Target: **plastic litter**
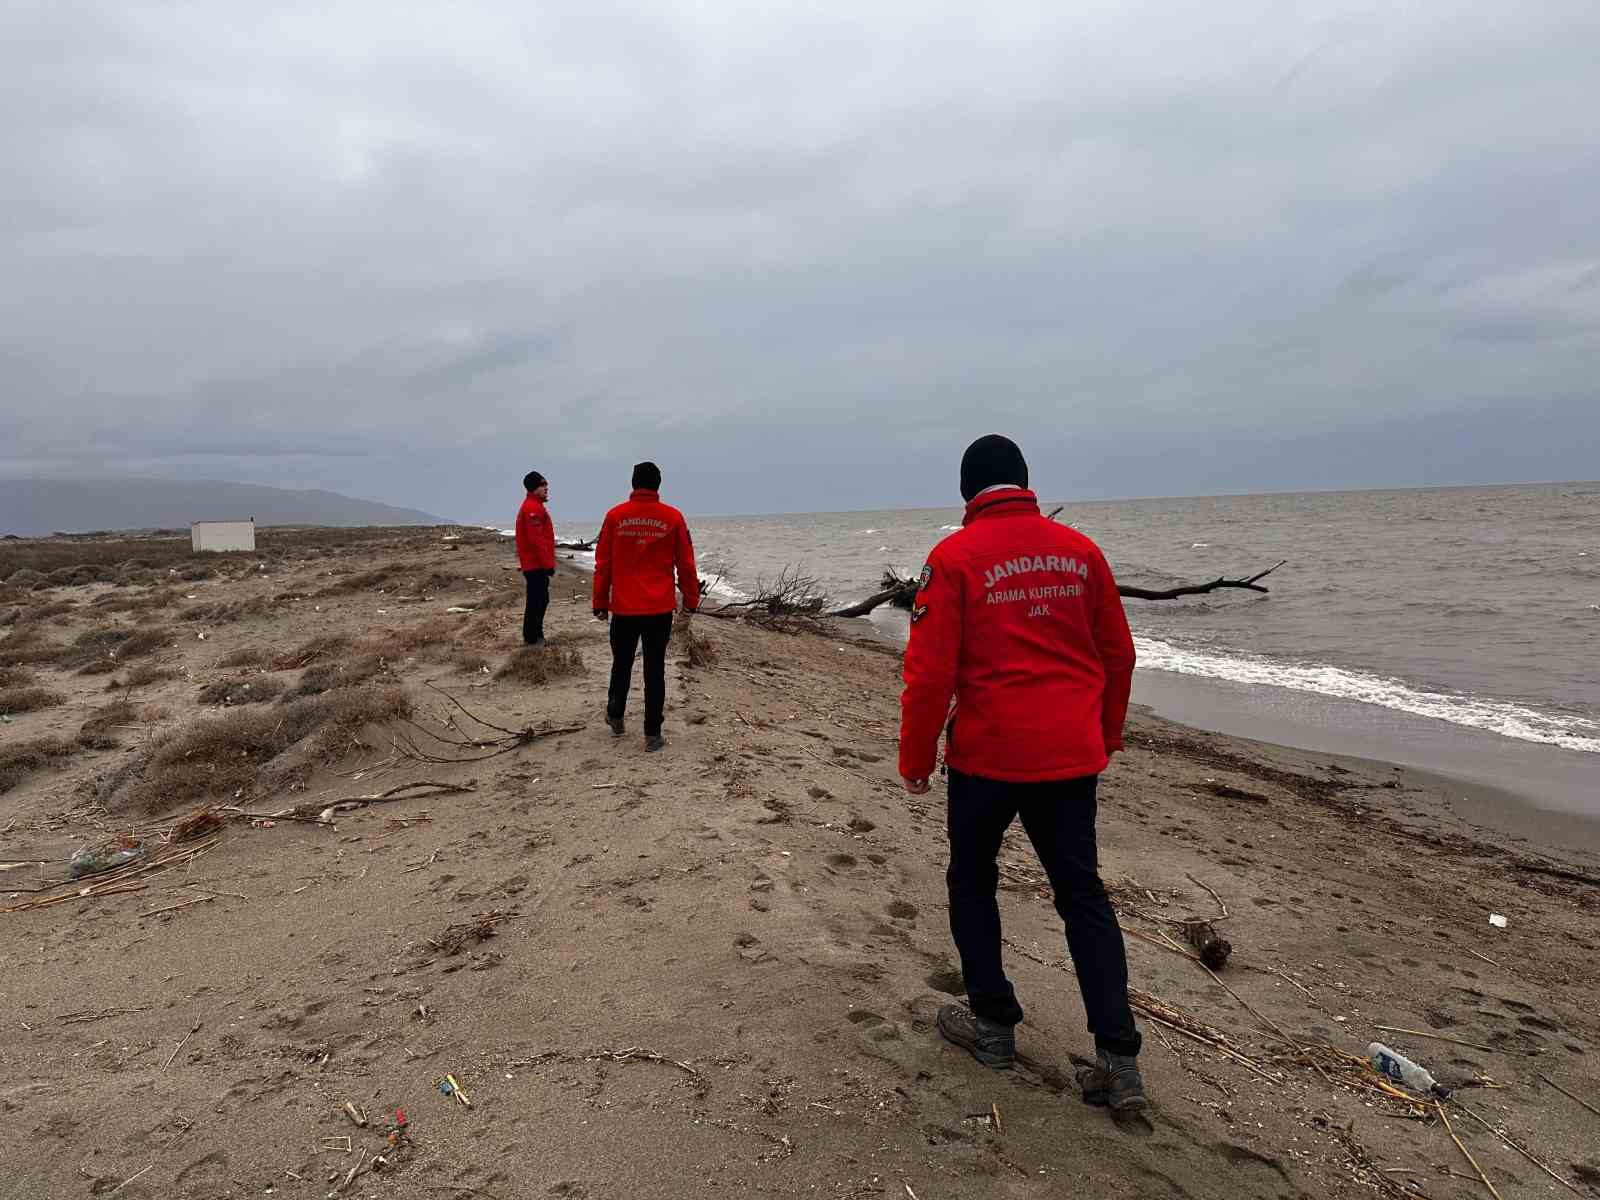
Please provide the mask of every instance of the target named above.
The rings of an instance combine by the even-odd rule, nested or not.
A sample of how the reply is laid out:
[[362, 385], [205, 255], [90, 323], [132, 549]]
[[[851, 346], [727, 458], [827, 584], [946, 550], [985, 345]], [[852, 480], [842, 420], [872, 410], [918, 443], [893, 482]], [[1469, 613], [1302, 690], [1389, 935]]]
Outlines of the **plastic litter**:
[[1508, 918], [1501, 914], [1495, 913], [1491, 913], [1488, 918], [1490, 925], [1500, 929], [1504, 929], [1508, 927]]
[[1449, 1090], [1438, 1083], [1426, 1069], [1382, 1043], [1374, 1042], [1367, 1047], [1369, 1060], [1378, 1071], [1393, 1082], [1401, 1084], [1419, 1094], [1433, 1095], [1442, 1099], [1449, 1097]]
[[71, 856], [67, 867], [70, 877], [75, 878], [102, 873], [145, 859], [150, 853], [149, 846], [129, 836], [125, 835], [108, 841], [82, 847]]

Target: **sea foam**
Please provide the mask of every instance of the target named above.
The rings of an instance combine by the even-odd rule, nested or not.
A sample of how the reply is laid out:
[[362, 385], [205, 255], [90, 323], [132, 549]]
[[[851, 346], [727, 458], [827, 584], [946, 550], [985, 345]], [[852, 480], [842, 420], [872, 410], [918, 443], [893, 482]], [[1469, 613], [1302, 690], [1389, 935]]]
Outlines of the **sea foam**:
[[1176, 646], [1158, 639], [1134, 635], [1140, 667], [1248, 684], [1272, 686], [1364, 703], [1574, 751], [1600, 753], [1600, 726], [1585, 719], [1545, 713], [1513, 702], [1417, 689], [1396, 679], [1319, 664], [1284, 663], [1246, 655], [1227, 655]]

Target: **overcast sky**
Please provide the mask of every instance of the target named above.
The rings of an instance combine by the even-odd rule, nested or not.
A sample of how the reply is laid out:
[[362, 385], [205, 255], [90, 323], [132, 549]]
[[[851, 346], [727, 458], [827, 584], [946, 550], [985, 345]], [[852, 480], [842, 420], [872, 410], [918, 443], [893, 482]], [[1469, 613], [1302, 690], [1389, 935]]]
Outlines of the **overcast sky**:
[[621, 497], [636, 458], [661, 462], [668, 496], [693, 513], [928, 505], [953, 499], [960, 448], [993, 429], [1022, 441], [1041, 489], [1061, 498], [1595, 477], [1600, 446], [1600, 6], [1592, 0], [1355, 3], [1248, 0], [836, 4], [575, 0], [465, 4], [9, 0], [0, 18], [0, 475], [194, 475], [333, 489], [464, 519], [503, 519], [529, 466], [553, 476], [558, 507], [586, 515]]

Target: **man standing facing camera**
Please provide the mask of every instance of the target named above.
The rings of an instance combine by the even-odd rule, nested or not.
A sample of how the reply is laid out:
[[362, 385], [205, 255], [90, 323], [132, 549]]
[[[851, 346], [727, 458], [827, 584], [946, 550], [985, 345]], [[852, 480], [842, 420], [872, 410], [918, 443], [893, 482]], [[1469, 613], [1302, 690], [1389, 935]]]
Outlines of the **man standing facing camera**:
[[625, 734], [624, 716], [634, 660], [641, 641], [644, 648], [644, 727], [646, 750], [655, 752], [665, 745], [662, 734], [665, 700], [665, 659], [678, 592], [682, 592], [684, 610], [692, 613], [701, 601], [690, 533], [682, 513], [660, 501], [661, 472], [653, 462], [642, 462], [633, 467], [631, 498], [606, 514], [596, 549], [593, 606], [595, 618], [609, 621], [613, 659], [606, 714], [614, 738]]
[[1148, 1106], [1137, 1062], [1140, 1040], [1128, 999], [1125, 943], [1099, 874], [1095, 830], [1097, 781], [1121, 741], [1135, 650], [1113, 575], [1099, 548], [1086, 536], [1041, 515], [1021, 450], [1007, 438], [991, 434], [972, 443], [961, 460], [960, 488], [966, 507], [962, 528], [935, 546], [921, 575], [905, 658], [899, 769], [908, 793], [927, 793], [943, 731], [948, 765], [949, 913], [970, 1006], [946, 1005], [936, 1019], [941, 1034], [991, 1068], [1010, 1069], [1015, 1059], [1014, 1029], [1024, 1015], [1002, 965], [997, 856], [1007, 828], [1019, 817], [1050, 881], [1077, 975], [1099, 1063], [1078, 1072], [1085, 1100], [1121, 1115], [1140, 1113]]
[[544, 620], [549, 604], [549, 587], [555, 568], [555, 546], [553, 525], [546, 506], [549, 494], [549, 483], [541, 473], [531, 470], [523, 480], [526, 495], [517, 515], [514, 533], [520, 568], [526, 580], [526, 596], [523, 623], [523, 640], [526, 645], [536, 646], [544, 644]]

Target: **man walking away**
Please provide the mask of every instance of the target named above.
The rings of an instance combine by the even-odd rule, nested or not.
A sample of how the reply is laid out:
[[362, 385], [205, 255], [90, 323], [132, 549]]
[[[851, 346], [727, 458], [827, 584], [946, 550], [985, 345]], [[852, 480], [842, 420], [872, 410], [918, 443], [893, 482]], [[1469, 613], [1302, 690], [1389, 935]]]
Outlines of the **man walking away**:
[[1041, 516], [1020, 448], [1004, 436], [990, 435], [971, 444], [961, 461], [960, 488], [967, 505], [962, 528], [935, 546], [921, 575], [905, 659], [899, 770], [908, 793], [927, 793], [942, 729], [947, 731], [949, 865], [947, 872], [950, 919], [970, 1006], [946, 1005], [936, 1019], [942, 1035], [990, 1067], [1009, 1069], [1014, 1063], [1014, 1029], [1024, 1015], [1002, 966], [997, 857], [1005, 830], [1019, 816], [1052, 886], [1096, 1048], [1098, 1065], [1078, 1072], [1085, 1099], [1123, 1116], [1148, 1107], [1137, 1061], [1141, 1040], [1128, 1002], [1125, 944], [1099, 874], [1095, 834], [1097, 779], [1121, 741], [1134, 661], [1133, 644], [1112, 572], [1098, 547], [1084, 535]]
[[607, 703], [607, 721], [615, 738], [625, 733], [624, 715], [634, 660], [641, 640], [644, 648], [645, 740], [647, 751], [661, 750], [665, 699], [665, 660], [676, 602], [674, 573], [685, 611], [694, 612], [701, 600], [690, 534], [681, 512], [659, 500], [661, 472], [654, 463], [644, 462], [633, 467], [631, 498], [606, 514], [596, 549], [593, 608], [596, 619], [609, 620], [613, 662]]
[[526, 597], [523, 624], [523, 642], [529, 646], [543, 645], [545, 641], [543, 623], [548, 606], [550, 581], [555, 569], [555, 546], [553, 526], [546, 507], [549, 494], [549, 483], [541, 473], [531, 470], [523, 479], [526, 494], [516, 518], [515, 539], [520, 567], [526, 581]]

